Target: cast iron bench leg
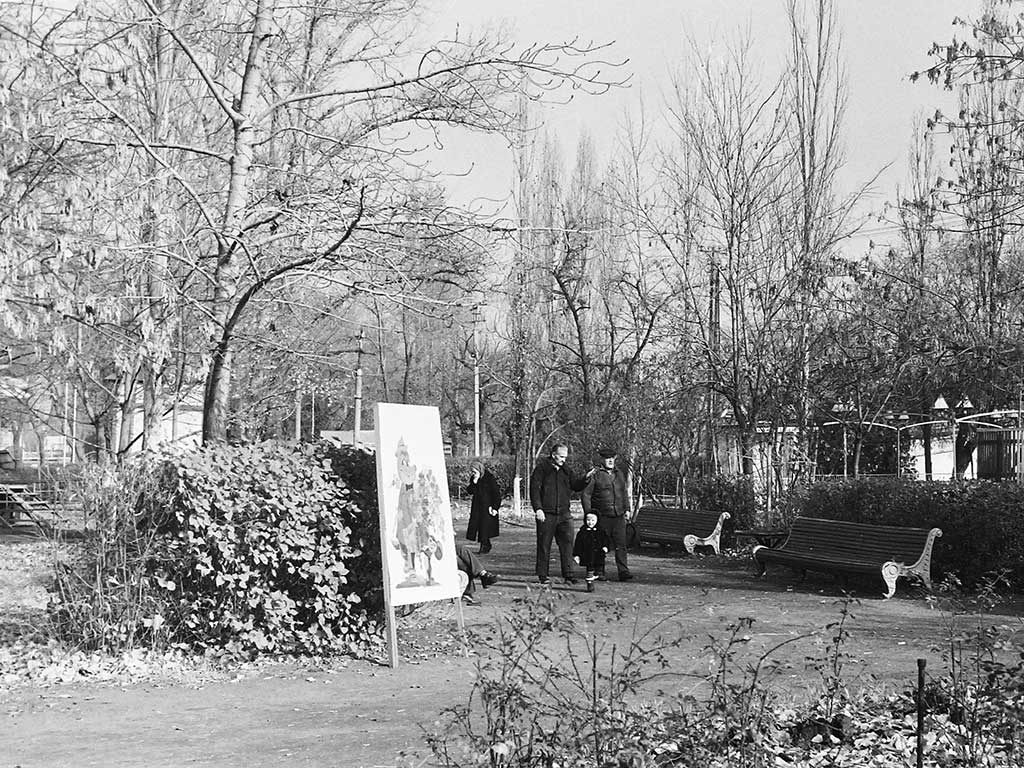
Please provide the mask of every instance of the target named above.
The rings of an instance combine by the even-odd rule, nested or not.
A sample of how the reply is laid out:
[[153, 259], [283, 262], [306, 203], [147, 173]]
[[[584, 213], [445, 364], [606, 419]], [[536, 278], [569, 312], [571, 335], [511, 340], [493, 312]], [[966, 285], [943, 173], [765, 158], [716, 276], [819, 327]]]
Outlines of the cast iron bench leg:
[[881, 575], [887, 586], [887, 593], [883, 596], [887, 599], [892, 597], [896, 590], [896, 581], [902, 570], [899, 564], [891, 561], [885, 563], [881, 569]]

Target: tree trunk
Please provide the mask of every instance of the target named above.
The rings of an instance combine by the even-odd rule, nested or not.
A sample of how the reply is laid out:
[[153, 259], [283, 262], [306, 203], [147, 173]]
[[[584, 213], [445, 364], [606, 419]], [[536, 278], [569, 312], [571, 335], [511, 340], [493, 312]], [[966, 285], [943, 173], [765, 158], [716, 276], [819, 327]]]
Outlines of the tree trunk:
[[265, 45], [271, 34], [274, 0], [257, 0], [251, 37], [236, 106], [231, 109], [229, 115], [233, 125], [233, 145], [228, 188], [222, 230], [218, 245], [217, 264], [214, 276], [213, 319], [214, 326], [211, 342], [214, 350], [206, 382], [202, 434], [204, 443], [226, 440], [230, 398], [233, 342], [229, 326], [238, 292], [238, 249], [235, 235], [241, 231], [249, 193], [256, 127], [252, 120], [262, 81], [262, 69]]

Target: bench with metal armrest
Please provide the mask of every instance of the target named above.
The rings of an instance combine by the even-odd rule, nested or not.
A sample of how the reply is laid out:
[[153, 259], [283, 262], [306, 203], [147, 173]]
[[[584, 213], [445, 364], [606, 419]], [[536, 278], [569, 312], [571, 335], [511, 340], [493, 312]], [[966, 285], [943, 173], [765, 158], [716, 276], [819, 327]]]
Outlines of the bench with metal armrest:
[[727, 512], [709, 512], [667, 507], [644, 506], [638, 510], [632, 524], [635, 530], [635, 539], [638, 544], [651, 543], [670, 545], [683, 545], [689, 554], [693, 554], [696, 546], [711, 546], [717, 554], [720, 550], [721, 535], [726, 521], [732, 516]]
[[768, 563], [787, 565], [806, 574], [807, 570], [845, 574], [880, 575], [886, 586], [886, 599], [895, 594], [897, 578], [912, 576], [920, 578], [927, 588], [931, 586], [930, 567], [934, 540], [943, 534], [939, 528], [915, 528], [879, 525], [805, 517], [796, 517], [785, 541], [780, 547], [755, 546], [753, 557], [763, 577]]

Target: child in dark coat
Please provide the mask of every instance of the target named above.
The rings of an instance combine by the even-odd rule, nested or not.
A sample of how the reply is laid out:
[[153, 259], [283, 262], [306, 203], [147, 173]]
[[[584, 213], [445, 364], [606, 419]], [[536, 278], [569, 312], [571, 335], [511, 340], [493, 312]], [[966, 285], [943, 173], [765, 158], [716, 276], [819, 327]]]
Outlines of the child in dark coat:
[[573, 551], [573, 558], [576, 563], [586, 568], [586, 589], [589, 593], [594, 591], [598, 574], [604, 570], [606, 554], [611, 546], [611, 542], [606, 532], [598, 527], [598, 519], [596, 513], [590, 512], [585, 515], [585, 522], [576, 535]]

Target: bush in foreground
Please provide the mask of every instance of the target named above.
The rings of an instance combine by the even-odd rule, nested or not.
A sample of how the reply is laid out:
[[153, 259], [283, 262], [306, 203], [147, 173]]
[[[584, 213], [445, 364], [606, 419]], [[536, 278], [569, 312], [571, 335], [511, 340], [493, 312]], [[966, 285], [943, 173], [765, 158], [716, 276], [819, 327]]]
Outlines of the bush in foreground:
[[[544, 595], [524, 601], [492, 630], [474, 637], [474, 646], [482, 650], [470, 699], [447, 708], [427, 738], [436, 757], [446, 768], [636, 768], [708, 766], [712, 768], [824, 767], [851, 768], [913, 766], [917, 759], [915, 692], [850, 694], [845, 681], [847, 627], [855, 603], [840, 601], [838, 621], [765, 649], [754, 646], [754, 619], [742, 618], [725, 626], [706, 645], [707, 674], [681, 673], [672, 668], [672, 649], [678, 644], [683, 621], [667, 619], [617, 645], [605, 639], [601, 627], [624, 620], [639, 628], [639, 608], [606, 605], [603, 613], [590, 604], [584, 610]], [[970, 768], [1015, 768], [1021, 764], [1024, 666], [1011, 628], [987, 626], [979, 613], [974, 627], [953, 616], [944, 672], [928, 681], [928, 712], [924, 731], [925, 765]], [[784, 646], [809, 644], [807, 699], [794, 702], [791, 665], [779, 661]]]
[[89, 519], [95, 522], [75, 561], [58, 566], [52, 617], [59, 637], [76, 646], [117, 652], [134, 647], [178, 648], [243, 657], [265, 654], [361, 653], [379, 635], [362, 595], [374, 596], [373, 558], [362, 558], [371, 528], [356, 499], [366, 499], [368, 488], [351, 488], [333, 472], [333, 467], [360, 465], [359, 457], [347, 456], [344, 450], [268, 443], [241, 447], [217, 445], [186, 453], [144, 457], [117, 469], [97, 468], [82, 489]]

